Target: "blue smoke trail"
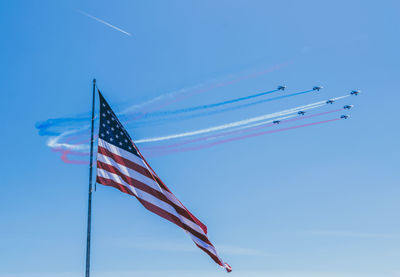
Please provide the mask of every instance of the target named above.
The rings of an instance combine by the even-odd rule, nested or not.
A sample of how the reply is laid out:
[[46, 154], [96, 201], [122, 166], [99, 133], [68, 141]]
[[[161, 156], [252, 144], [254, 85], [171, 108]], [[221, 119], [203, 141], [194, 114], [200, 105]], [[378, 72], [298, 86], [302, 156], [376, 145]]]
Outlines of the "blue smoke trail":
[[207, 109], [213, 108], [242, 101], [255, 98], [273, 93], [278, 91], [280, 90], [276, 89], [274, 90], [268, 91], [255, 94], [247, 96], [229, 100], [224, 101], [216, 103], [203, 105], [192, 107], [173, 110], [167, 111], [163, 111], [150, 113], [144, 117], [162, 116], [167, 115], [171, 115], [190, 112]]
[[208, 116], [224, 112], [231, 111], [248, 107], [264, 103], [278, 100], [286, 98], [313, 92], [315, 90], [310, 90], [304, 91], [275, 97], [261, 100], [255, 102], [243, 104], [237, 106], [221, 109], [220, 110], [203, 112], [195, 114], [169, 118], [165, 118], [156, 120], [147, 121], [131, 122], [135, 125], [129, 128], [135, 128], [143, 126], [152, 126], [160, 124], [171, 121], [178, 121], [190, 119], [199, 117]]
[[[71, 129], [81, 125], [82, 122], [90, 122], [90, 117], [79, 117], [77, 118], [61, 118], [49, 119], [45, 121], [38, 122], [35, 124], [35, 128], [38, 129], [38, 132], [40, 136], [58, 136], [62, 133], [65, 132], [65, 128]], [[58, 130], [58, 128], [60, 128], [63, 130]]]

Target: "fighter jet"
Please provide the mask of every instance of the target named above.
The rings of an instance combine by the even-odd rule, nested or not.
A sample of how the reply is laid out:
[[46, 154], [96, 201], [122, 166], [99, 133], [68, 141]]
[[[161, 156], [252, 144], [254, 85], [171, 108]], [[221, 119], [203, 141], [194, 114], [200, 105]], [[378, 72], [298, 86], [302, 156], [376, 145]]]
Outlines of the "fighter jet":
[[280, 120], [277, 120], [273, 121], [273, 124], [279, 124], [280, 122]]
[[318, 91], [324, 87], [321, 86], [315, 86], [315, 88], [314, 86], [312, 90], [314, 90]]
[[332, 104], [336, 101], [331, 99], [327, 101], [326, 100], [326, 104]]
[[342, 108], [347, 109], [348, 109], [348, 110], [354, 107], [354, 105], [346, 105]]
[[352, 90], [350, 94], [353, 95], [357, 96], [360, 92], [361, 94], [361, 91], [357, 90], [353, 90], [353, 92]]
[[349, 117], [349, 115], [341, 115], [341, 117], [339, 118], [344, 119], [348, 119]]
[[304, 115], [306, 113], [303, 111], [299, 111], [298, 114], [300, 115]]
[[283, 92], [286, 88], [286, 86], [278, 86], [277, 90], [282, 90]]

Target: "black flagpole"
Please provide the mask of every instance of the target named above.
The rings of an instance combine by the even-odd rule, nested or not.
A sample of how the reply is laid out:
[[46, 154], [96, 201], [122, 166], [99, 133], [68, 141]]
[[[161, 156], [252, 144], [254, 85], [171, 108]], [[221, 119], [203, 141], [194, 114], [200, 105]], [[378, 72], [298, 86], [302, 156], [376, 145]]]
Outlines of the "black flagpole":
[[91, 216], [92, 194], [92, 183], [93, 151], [93, 143], [94, 121], [94, 115], [95, 99], [95, 95], [96, 79], [93, 79], [93, 86], [92, 107], [91, 128], [90, 152], [90, 156], [89, 177], [89, 184], [88, 203], [88, 207], [87, 228], [87, 234], [86, 255], [86, 270], [85, 277], [89, 277], [90, 275], [90, 253], [91, 231]]

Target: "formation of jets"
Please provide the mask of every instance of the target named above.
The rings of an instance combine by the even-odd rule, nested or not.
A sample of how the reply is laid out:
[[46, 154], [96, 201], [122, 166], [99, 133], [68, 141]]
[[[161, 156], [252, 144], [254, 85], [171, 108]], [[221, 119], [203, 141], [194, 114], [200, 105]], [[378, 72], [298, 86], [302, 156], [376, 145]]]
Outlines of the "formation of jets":
[[[320, 86], [316, 86], [312, 88], [312, 90], [317, 91], [321, 90], [324, 87]], [[361, 91], [357, 90], [354, 90], [349, 94], [357, 96]], [[353, 105], [346, 105], [342, 108], [345, 109], [349, 110], [355, 106]], [[283, 92], [286, 88], [287, 87], [282, 85], [277, 87], [277, 90], [282, 90]], [[332, 104], [336, 101], [334, 99], [330, 99], [326, 101], [326, 104]], [[341, 115], [340, 118], [343, 119], [347, 119], [351, 116], [347, 115]], [[303, 116], [307, 112], [303, 111], [298, 111], [297, 114]], [[273, 124], [279, 124], [282, 122], [279, 120], [275, 120], [274, 119]]]

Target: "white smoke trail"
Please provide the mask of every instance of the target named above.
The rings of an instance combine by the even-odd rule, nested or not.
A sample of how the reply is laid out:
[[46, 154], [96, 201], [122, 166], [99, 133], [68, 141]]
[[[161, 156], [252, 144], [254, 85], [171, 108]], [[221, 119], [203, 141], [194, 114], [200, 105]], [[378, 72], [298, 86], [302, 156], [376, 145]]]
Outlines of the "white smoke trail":
[[[143, 143], [163, 141], [173, 139], [191, 136], [213, 132], [242, 126], [247, 125], [254, 122], [262, 121], [268, 119], [291, 114], [316, 108], [321, 106], [325, 104], [326, 100], [321, 101], [298, 107], [260, 116], [238, 121], [220, 125], [203, 129], [187, 132], [170, 135], [166, 136], [149, 138], [142, 139], [135, 142], [138, 143]], [[351, 95], [345, 95], [330, 100], [334, 101], [349, 97]]]
[[47, 142], [47, 146], [53, 148], [61, 148], [69, 150], [74, 150], [78, 151], [89, 150], [89, 145], [87, 144], [74, 144], [64, 143], [60, 143], [59, 140], [66, 136], [77, 133], [85, 129], [86, 129], [87, 125], [83, 128], [66, 131], [61, 134], [58, 136], [49, 138]]

